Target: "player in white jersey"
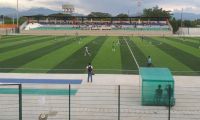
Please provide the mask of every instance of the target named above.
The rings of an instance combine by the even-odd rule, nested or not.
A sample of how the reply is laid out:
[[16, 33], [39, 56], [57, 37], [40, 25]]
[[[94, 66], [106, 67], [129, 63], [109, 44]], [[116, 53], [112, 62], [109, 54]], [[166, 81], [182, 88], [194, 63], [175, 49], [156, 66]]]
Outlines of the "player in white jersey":
[[115, 53], [116, 49], [115, 46], [116, 48], [116, 45], [114, 41], [113, 40], [112, 47], [112, 51], [114, 51]]
[[87, 46], [86, 45], [85, 50], [84, 56], [88, 56], [86, 55], [91, 56], [91, 54], [90, 54]]

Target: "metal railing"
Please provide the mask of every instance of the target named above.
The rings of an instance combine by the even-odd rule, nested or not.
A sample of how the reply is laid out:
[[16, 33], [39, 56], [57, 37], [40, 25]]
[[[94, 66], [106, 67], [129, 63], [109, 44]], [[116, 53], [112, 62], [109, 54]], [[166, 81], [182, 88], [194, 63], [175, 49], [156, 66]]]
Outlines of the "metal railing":
[[[41, 114], [46, 115], [48, 120], [136, 120], [140, 119], [147, 120], [149, 119], [154, 120], [158, 119], [161, 120], [180, 120], [178, 119], [187, 120], [198, 120], [200, 117], [200, 106], [199, 102], [200, 98], [200, 87], [181, 87], [179, 86], [175, 87], [175, 96], [176, 102], [175, 106], [171, 106], [171, 99], [168, 99], [168, 105], [164, 106], [142, 106], [141, 101], [141, 94], [139, 86], [129, 85], [96, 85], [92, 83], [77, 85], [31, 85], [9, 84], [0, 84], [0, 115], [2, 120], [37, 120]], [[44, 93], [44, 87], [46, 91]]]

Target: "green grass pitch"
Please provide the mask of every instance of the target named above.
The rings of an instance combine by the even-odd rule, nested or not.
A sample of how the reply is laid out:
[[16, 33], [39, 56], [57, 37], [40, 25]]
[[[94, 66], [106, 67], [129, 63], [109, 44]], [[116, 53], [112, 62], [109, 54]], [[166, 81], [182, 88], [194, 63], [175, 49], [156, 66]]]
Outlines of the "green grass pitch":
[[[132, 74], [137, 74], [138, 70], [137, 66], [130, 51], [132, 51], [140, 67], [145, 67], [147, 63], [147, 58], [150, 54], [153, 63], [153, 67], [167, 67], [172, 70], [174, 74], [181, 75], [200, 75], [200, 38], [196, 37], [187, 37], [183, 38], [177, 37], [144, 37], [144, 41], [139, 37], [128, 37], [97, 36], [99, 37], [91, 36], [81, 36], [77, 37], [73, 36], [26, 36], [21, 35], [17, 36], [1, 36], [0, 41], [0, 72], [29, 73], [85, 73], [85, 68], [88, 63], [91, 62], [95, 69], [95, 73], [103, 73], [116, 74], [114, 73], [125, 74], [127, 73]], [[89, 47], [89, 51], [91, 54], [91, 56], [84, 56], [85, 46]], [[130, 50], [127, 45], [127, 43], [130, 47]]]

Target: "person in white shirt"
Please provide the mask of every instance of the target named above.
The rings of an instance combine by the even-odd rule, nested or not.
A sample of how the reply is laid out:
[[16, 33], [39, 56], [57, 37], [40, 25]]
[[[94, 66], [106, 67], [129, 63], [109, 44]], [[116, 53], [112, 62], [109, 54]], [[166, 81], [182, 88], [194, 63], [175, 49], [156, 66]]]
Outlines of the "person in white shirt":
[[86, 45], [85, 50], [84, 56], [88, 56], [86, 55], [91, 56], [91, 54], [90, 54], [87, 46]]

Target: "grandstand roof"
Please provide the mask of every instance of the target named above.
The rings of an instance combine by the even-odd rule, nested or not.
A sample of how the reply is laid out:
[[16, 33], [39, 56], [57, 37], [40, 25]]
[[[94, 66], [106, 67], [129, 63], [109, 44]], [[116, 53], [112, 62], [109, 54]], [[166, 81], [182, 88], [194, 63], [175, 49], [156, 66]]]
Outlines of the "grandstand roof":
[[25, 16], [23, 17], [30, 18], [38, 18], [36, 19], [45, 18], [64, 18], [62, 19], [67, 18], [84, 18], [82, 19], [87, 18], [92, 18], [93, 19], [98, 18], [102, 18], [117, 19], [124, 18], [131, 19], [129, 18], [134, 18], [138, 19], [136, 18], [141, 19], [150, 19], [165, 20], [169, 18], [167, 17], [147, 17], [141, 16], [127, 17], [95, 17], [81, 16], [76, 16], [62, 15], [64, 16], [57, 15], [45, 16], [39, 15], [36, 15], [32, 16]]
[[62, 5], [63, 10], [65, 8], [74, 8], [74, 6], [70, 4], [66, 4]]

